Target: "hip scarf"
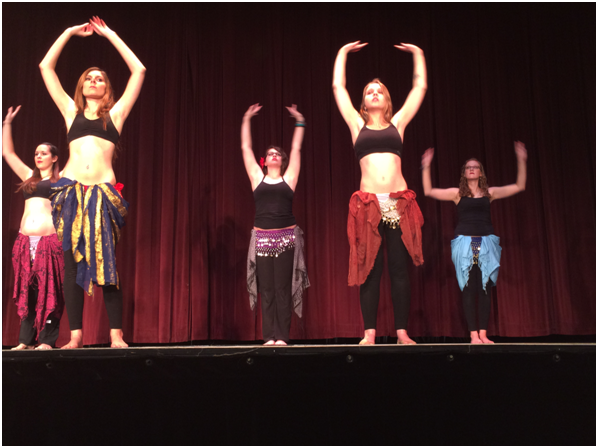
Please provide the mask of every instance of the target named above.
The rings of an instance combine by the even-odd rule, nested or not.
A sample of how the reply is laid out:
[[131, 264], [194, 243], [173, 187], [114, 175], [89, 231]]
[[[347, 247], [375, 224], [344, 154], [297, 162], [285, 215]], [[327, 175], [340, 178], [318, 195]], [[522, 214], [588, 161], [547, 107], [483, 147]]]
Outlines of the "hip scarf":
[[302, 296], [305, 289], [310, 286], [304, 258], [304, 245], [303, 232], [297, 225], [296, 228], [270, 231], [252, 230], [247, 261], [247, 289], [249, 293], [249, 298], [251, 310], [256, 307], [258, 289], [257, 284], [257, 277], [256, 256], [271, 256], [276, 257], [287, 250], [294, 249], [294, 255], [292, 279], [292, 300], [294, 310], [299, 317], [302, 317]]
[[382, 238], [378, 231], [379, 224], [382, 220], [392, 228], [399, 226], [402, 231], [402, 240], [415, 265], [419, 266], [423, 264], [421, 228], [424, 223], [423, 217], [416, 200], [416, 194], [411, 189], [389, 194], [391, 199], [397, 199], [391, 202], [391, 206], [383, 212], [375, 194], [358, 191], [353, 194], [349, 203], [348, 226], [347, 230], [350, 247], [348, 286], [358, 286], [364, 283], [373, 267], [382, 242]]
[[93, 295], [93, 283], [100, 286], [115, 285], [119, 288], [119, 280], [116, 268], [115, 246], [120, 238], [120, 230], [124, 225], [129, 205], [112, 185], [108, 183], [85, 186], [73, 180], [63, 178], [53, 184], [51, 197], [53, 222], [64, 251], [72, 250], [74, 258], [77, 263], [77, 274], [76, 283], [84, 289], [89, 295]]
[[457, 281], [462, 292], [469, 280], [469, 273], [473, 265], [477, 263], [482, 273], [482, 282], [483, 288], [486, 292], [486, 285], [490, 279], [495, 286], [496, 284], [500, 266], [500, 261], [502, 248], [500, 246], [500, 238], [494, 235], [478, 237], [474, 237], [459, 235], [457, 238], [451, 241], [452, 258], [456, 271]]
[[30, 237], [19, 233], [14, 245], [12, 253], [12, 260], [15, 276], [13, 299], [17, 307], [17, 312], [21, 320], [27, 319], [29, 313], [28, 302], [30, 285], [36, 280], [38, 288], [38, 296], [35, 310], [36, 314], [34, 325], [36, 329], [38, 339], [40, 332], [44, 327], [49, 315], [53, 312], [56, 319], [60, 319], [64, 308], [63, 286], [64, 268], [64, 255], [61, 244], [56, 234], [39, 237], [34, 254], [31, 249]]

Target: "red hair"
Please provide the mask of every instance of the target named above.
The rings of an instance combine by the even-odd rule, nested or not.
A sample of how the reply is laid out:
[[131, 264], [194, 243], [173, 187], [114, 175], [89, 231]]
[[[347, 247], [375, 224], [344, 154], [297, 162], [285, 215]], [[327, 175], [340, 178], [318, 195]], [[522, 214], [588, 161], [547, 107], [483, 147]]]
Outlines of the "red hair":
[[386, 103], [386, 107], [384, 111], [384, 118], [387, 123], [391, 123], [391, 120], [393, 116], [392, 101], [388, 90], [384, 84], [377, 78], [376, 78], [369, 82], [366, 86], [363, 91], [362, 99], [361, 103], [360, 114], [367, 125], [369, 119], [369, 115], [366, 109], [365, 104], [365, 99], [368, 89], [370, 85], [376, 83], [380, 85], [383, 94], [385, 98]]
[[101, 101], [97, 111], [98, 118], [102, 118], [104, 125], [104, 130], [107, 129], [107, 117], [106, 117], [111, 109], [115, 105], [113, 88], [112, 88], [111, 83], [106, 73], [98, 67], [90, 67], [81, 76], [78, 81], [75, 92], [74, 99], [77, 111], [77, 114], [83, 113], [87, 105], [87, 101], [83, 93], [83, 84], [88, 74], [93, 71], [99, 71], [103, 77], [106, 88], [104, 96]]

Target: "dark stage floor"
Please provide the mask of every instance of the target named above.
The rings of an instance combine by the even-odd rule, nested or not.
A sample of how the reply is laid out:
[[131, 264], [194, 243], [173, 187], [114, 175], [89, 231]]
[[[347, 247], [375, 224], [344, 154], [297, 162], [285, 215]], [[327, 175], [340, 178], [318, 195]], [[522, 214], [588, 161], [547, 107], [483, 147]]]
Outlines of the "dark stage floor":
[[593, 427], [596, 420], [596, 343], [541, 343], [480, 345], [460, 344], [425, 344], [413, 346], [295, 345], [289, 347], [223, 346], [136, 347], [127, 349], [89, 348], [65, 351], [3, 351], [3, 436], [7, 444], [57, 443], [62, 444], [245, 444], [249, 445], [320, 444], [557, 444], [578, 445], [594, 443]]

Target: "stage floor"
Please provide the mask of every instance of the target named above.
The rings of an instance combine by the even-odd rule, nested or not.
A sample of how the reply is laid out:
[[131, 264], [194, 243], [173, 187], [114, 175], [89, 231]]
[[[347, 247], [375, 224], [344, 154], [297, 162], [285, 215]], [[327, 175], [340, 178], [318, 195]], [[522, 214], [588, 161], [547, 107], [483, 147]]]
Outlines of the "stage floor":
[[41, 351], [3, 351], [3, 437], [13, 444], [55, 443], [60, 444], [177, 444], [288, 445], [404, 444], [439, 445], [465, 444], [484, 445], [522, 444], [593, 445], [596, 414], [596, 343], [508, 344], [489, 345], [454, 344], [382, 345], [295, 345], [284, 347], [266, 347], [257, 345], [138, 347], [123, 349], [99, 348]]

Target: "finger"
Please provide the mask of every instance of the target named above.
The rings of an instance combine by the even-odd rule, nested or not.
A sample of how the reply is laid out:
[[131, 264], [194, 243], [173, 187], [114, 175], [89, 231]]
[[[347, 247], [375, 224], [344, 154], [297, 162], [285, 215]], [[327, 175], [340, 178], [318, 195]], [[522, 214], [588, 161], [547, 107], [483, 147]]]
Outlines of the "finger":
[[18, 113], [21, 107], [21, 105], [20, 105], [18, 106], [17, 106], [14, 112], [15, 115]]

